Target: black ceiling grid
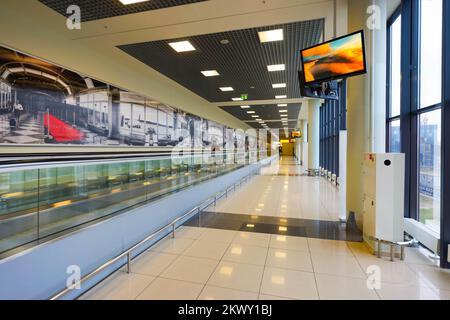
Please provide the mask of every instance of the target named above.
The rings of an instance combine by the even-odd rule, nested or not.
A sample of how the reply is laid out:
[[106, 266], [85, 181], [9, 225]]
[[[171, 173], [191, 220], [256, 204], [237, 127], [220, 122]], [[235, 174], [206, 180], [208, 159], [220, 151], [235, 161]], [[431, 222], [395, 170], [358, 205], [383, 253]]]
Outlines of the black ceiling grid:
[[[288, 110], [288, 113], [283, 113], [288, 115], [287, 119], [289, 120], [289, 128], [295, 128], [298, 117], [301, 110], [301, 104], [290, 104], [289, 107], [279, 107], [276, 105], [252, 105], [250, 109], [243, 109], [238, 106], [224, 106], [220, 108], [229, 113], [233, 116], [243, 121], [246, 121], [248, 125], [252, 126], [253, 128], [260, 129], [264, 128], [251, 116], [257, 115], [264, 121], [269, 128], [275, 129], [279, 129], [285, 127], [281, 121], [281, 114], [283, 114], [278, 111], [282, 109]], [[248, 114], [247, 111], [251, 111], [255, 111], [255, 114]]]
[[[281, 114], [278, 110], [288, 110], [287, 114], [289, 119], [297, 119], [299, 115], [301, 107], [301, 104], [290, 104], [289, 107], [277, 107], [277, 105], [252, 105], [250, 109], [243, 109], [238, 106], [224, 106], [220, 108], [243, 121], [249, 121], [254, 120], [253, 115], [258, 115], [263, 120], [276, 120], [280, 119]], [[248, 114], [247, 111], [251, 111], [255, 111], [255, 114]]]
[[81, 10], [81, 20], [84, 22], [102, 19], [131, 14], [160, 9], [206, 1], [209, 0], [153, 0], [134, 4], [124, 5], [118, 0], [39, 0], [40, 2], [64, 16], [67, 16], [66, 10], [71, 5], [78, 5]]
[[[324, 27], [324, 19], [318, 20], [306, 21], [279, 25], [195, 36], [177, 39], [149, 42], [119, 46], [122, 50], [154, 69], [167, 76], [210, 102], [219, 102], [230, 101], [234, 97], [238, 97], [242, 94], [249, 94], [249, 100], [273, 100], [276, 95], [288, 95], [288, 98], [301, 98], [298, 81], [298, 73], [300, 62], [299, 54], [301, 49], [320, 43]], [[285, 40], [261, 44], [257, 32], [283, 28]], [[183, 41], [188, 39], [196, 49], [196, 51], [177, 53], [167, 44], [170, 42]], [[268, 72], [267, 66], [274, 64], [286, 64], [286, 71]], [[205, 77], [199, 72], [205, 70], [217, 70], [221, 75], [217, 77]], [[287, 88], [279, 89], [271, 88], [274, 83], [287, 83]], [[235, 92], [220, 92], [219, 87], [234, 87]], [[221, 40], [229, 40], [228, 45], [221, 44]]]

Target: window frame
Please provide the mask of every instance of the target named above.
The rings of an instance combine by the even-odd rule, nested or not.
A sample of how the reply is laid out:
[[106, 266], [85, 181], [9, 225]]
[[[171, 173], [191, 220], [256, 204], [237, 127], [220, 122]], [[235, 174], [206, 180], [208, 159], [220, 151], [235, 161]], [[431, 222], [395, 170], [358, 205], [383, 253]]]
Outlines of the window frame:
[[[442, 146], [441, 155], [441, 231], [440, 238], [441, 247], [440, 249], [441, 257], [448, 257], [449, 254], [448, 249], [450, 242], [450, 196], [445, 197], [444, 194], [450, 195], [450, 56], [450, 23], [443, 23], [443, 57], [442, 102], [441, 114], [442, 120], [442, 125], [441, 142]], [[450, 19], [450, 1], [445, 0], [443, 4], [443, 20], [444, 22]], [[441, 267], [450, 269], [450, 262], [443, 258], [440, 262]]]
[[394, 12], [388, 20], [387, 25], [387, 64], [386, 73], [387, 77], [386, 90], [386, 146], [386, 152], [390, 152], [391, 148], [391, 143], [390, 126], [392, 122], [396, 121], [400, 121], [400, 131], [402, 130], [401, 121], [401, 110], [399, 115], [391, 117], [392, 101], [391, 97], [392, 77], [391, 69], [392, 65], [392, 47], [391, 43], [392, 35], [392, 29], [393, 25], [402, 14], [402, 5], [400, 5]]
[[339, 167], [340, 163], [339, 160], [340, 154], [339, 149], [340, 131], [347, 130], [347, 113], [346, 102], [347, 84], [345, 79], [339, 83], [339, 86], [338, 90], [339, 100], [325, 100], [320, 109], [320, 167], [334, 174], [338, 177], [340, 176]]
[[[420, 78], [420, 21], [421, 17], [420, 0], [403, 0], [401, 5], [388, 20], [387, 59], [386, 133], [386, 152], [390, 151], [390, 122], [400, 118], [401, 136], [401, 150], [406, 155], [405, 170], [405, 217], [419, 221], [419, 152], [420, 135], [419, 128], [419, 120], [421, 115], [437, 110], [441, 110], [441, 149], [441, 230], [440, 234], [441, 244], [440, 252], [441, 258], [440, 264], [442, 268], [450, 268], [450, 264], [447, 260], [448, 252], [448, 246], [450, 242], [450, 196], [443, 196], [450, 193], [450, 55], [450, 24], [444, 22], [450, 17], [450, 1], [444, 0], [443, 5], [442, 87], [442, 102], [437, 104], [420, 108], [419, 94]], [[402, 79], [401, 88], [401, 108], [400, 117], [390, 117], [390, 111], [391, 49], [391, 26], [400, 14], [402, 16], [401, 29], [401, 47], [402, 51], [401, 72]]]

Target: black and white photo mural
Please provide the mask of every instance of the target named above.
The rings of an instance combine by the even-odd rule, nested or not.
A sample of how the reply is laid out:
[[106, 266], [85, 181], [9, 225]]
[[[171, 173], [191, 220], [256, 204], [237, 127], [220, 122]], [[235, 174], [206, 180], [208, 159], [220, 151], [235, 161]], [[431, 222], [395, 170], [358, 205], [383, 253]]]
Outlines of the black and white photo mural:
[[[163, 104], [137, 94], [120, 89], [113, 86], [79, 74], [66, 69], [0, 46], [0, 144], [10, 144], [33, 145], [41, 144], [64, 145], [169, 147], [179, 146], [207, 148], [214, 152], [225, 150], [227, 146], [226, 135], [231, 130], [220, 124]], [[245, 147], [245, 132], [234, 133], [232, 129], [233, 148]]]

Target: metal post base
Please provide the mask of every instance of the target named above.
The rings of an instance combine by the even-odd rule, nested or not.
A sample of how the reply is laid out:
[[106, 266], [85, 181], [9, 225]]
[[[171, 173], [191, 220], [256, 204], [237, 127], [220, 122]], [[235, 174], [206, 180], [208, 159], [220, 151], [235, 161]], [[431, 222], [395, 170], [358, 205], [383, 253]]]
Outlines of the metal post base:
[[400, 247], [400, 260], [403, 261], [405, 260], [405, 248], [408, 247], [414, 247], [416, 243], [415, 239], [405, 242], [393, 242], [375, 238], [370, 239], [376, 242], [377, 242], [377, 257], [380, 258], [382, 257], [382, 245], [383, 243], [390, 246], [390, 261], [394, 262], [395, 260], [395, 247]]

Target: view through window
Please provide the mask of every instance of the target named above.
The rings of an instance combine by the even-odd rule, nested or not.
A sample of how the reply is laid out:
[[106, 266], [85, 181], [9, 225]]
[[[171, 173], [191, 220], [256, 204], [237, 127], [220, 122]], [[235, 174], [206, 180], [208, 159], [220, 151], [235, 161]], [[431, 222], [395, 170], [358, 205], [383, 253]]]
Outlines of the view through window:
[[419, 209], [419, 220], [436, 232], [440, 232], [440, 224], [441, 156], [441, 105], [442, 97], [441, 93], [442, 71], [442, 16], [443, 4], [442, 0], [422, 0], [420, 10], [420, 34], [419, 101], [419, 153], [418, 159], [419, 189], [418, 205]]

